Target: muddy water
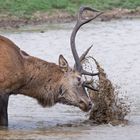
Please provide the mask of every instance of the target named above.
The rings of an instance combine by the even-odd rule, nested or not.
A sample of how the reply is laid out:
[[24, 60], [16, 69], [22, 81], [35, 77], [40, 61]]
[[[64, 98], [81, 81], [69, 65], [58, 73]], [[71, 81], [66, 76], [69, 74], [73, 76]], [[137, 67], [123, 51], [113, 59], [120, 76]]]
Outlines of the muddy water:
[[[140, 126], [140, 65], [140, 19], [134, 20], [123, 20], [107, 22], [98, 22], [86, 25], [78, 34], [77, 41], [76, 39], [78, 45], [77, 49], [80, 55], [88, 46], [92, 44], [94, 46], [90, 54], [94, 55], [94, 56], [99, 62], [103, 67], [111, 80], [116, 84], [121, 87], [119, 91], [125, 93], [129, 97], [129, 101], [132, 102], [131, 109], [131, 113], [126, 117], [129, 121], [128, 125], [125, 126], [121, 125], [117, 126], [105, 125], [98, 125], [94, 126], [90, 124], [84, 122], [88, 119], [87, 114], [82, 112], [77, 108], [58, 104], [53, 107], [49, 108], [43, 108], [37, 104], [36, 100], [23, 96], [11, 96], [9, 104], [9, 128], [0, 130], [0, 139], [42, 139], [69, 140], [76, 139], [83, 140], [87, 139], [91, 140], [94, 139], [99, 140], [103, 139], [108, 140], [119, 140], [117, 139], [132, 140], [132, 139], [139, 140], [140, 138], [140, 132], [139, 134]], [[63, 54], [69, 62], [72, 67], [73, 61], [72, 56], [70, 51], [69, 40], [72, 28], [74, 24], [60, 24], [62, 25], [41, 26], [30, 28], [32, 27], [26, 28], [16, 31], [5, 32], [1, 31], [1, 34], [6, 36], [13, 40], [21, 48], [30, 54], [41, 58], [46, 60], [55, 62], [57, 63], [59, 54]], [[41, 30], [45, 30], [45, 33], [40, 33]]]

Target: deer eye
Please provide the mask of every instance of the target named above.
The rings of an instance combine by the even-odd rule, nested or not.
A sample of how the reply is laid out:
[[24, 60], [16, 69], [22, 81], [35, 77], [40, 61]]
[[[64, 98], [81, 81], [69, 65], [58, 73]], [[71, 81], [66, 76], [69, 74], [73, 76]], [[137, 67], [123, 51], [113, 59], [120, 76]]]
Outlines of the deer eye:
[[81, 79], [82, 78], [78, 77], [77, 76], [78, 86], [81, 85]]
[[79, 77], [77, 77], [78, 82], [81, 82], [81, 78]]

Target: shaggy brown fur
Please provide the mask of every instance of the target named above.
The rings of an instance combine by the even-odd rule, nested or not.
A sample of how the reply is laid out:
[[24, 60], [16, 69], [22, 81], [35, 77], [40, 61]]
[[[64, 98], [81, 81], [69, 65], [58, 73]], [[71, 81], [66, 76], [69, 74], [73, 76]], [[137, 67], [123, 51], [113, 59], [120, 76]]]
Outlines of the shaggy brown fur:
[[[85, 93], [85, 91], [82, 85], [81, 75], [78, 72], [74, 71], [70, 68], [69, 67], [67, 62], [62, 55], [60, 55], [59, 60], [59, 65], [53, 64], [55, 63], [50, 63], [35, 57], [33, 57], [29, 55], [25, 52], [21, 50], [14, 43], [8, 39], [2, 36], [0, 36], [0, 95], [4, 96], [5, 95], [17, 94], [21, 94], [32, 97], [37, 99], [40, 104], [45, 107], [46, 106], [51, 106], [58, 102], [70, 105], [72, 105], [80, 107], [83, 111], [87, 111], [90, 109], [91, 105], [90, 101], [88, 97]], [[0, 110], [2, 110], [5, 108], [2, 106], [0, 106]], [[1, 104], [3, 104], [4, 100], [0, 100]], [[7, 103], [8, 105], [8, 101], [7, 99]], [[0, 125], [2, 124], [0, 121]]]

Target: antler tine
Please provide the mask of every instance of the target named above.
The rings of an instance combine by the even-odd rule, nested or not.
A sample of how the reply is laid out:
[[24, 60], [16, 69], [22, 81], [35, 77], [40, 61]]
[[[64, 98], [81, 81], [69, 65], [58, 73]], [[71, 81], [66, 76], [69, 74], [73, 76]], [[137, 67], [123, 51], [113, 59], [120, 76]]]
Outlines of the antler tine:
[[[81, 26], [87, 23], [96, 18], [103, 13], [100, 13], [94, 17], [86, 20], [82, 20], [82, 15], [85, 10], [87, 10], [95, 12], [100, 12], [96, 10], [89, 7], [81, 7], [78, 15], [77, 22], [75, 26], [71, 35], [70, 41], [72, 53], [73, 53], [74, 59], [76, 64], [75, 65], [76, 70], [80, 73], [81, 73], [81, 71], [85, 73], [83, 70], [80, 60], [79, 56], [78, 55], [76, 50], [75, 39], [77, 32]], [[88, 73], [87, 75], [89, 75]]]
[[95, 91], [99, 91], [99, 90], [94, 88], [94, 87], [87, 85], [89, 84], [83, 83], [83, 86], [87, 88]]
[[[94, 45], [92, 45], [80, 56], [79, 60], [80, 58], [80, 62], [82, 62], [85, 58], [88, 53], [92, 47]], [[76, 69], [76, 65], [74, 65], [74, 69]]]
[[[99, 75], [100, 72], [95, 73], [91, 73], [84, 70], [82, 70], [82, 74], [91, 76], [95, 76]], [[92, 58], [97, 66], [98, 68], [99, 65], [95, 58], [91, 57], [90, 55], [89, 58]]]
[[[102, 14], [103, 12], [98, 11], [98, 10], [90, 8], [91, 7], [81, 7], [79, 11], [78, 18], [78, 22], [81, 24], [80, 27], [85, 24], [96, 18]], [[84, 20], [81, 19], [83, 18], [82, 15], [85, 10], [86, 12], [86, 10], [94, 12], [101, 12], [98, 14], [94, 17]]]
[[[93, 46], [92, 44], [80, 57], [80, 62], [82, 62], [85, 58], [88, 53]], [[93, 76], [96, 76], [100, 74], [98, 73], [91, 73], [84, 70], [83, 69], [82, 67], [81, 74]], [[74, 67], [75, 69], [75, 64]]]
[[82, 62], [85, 58], [86, 56], [93, 46], [92, 44], [80, 57], [80, 62]]

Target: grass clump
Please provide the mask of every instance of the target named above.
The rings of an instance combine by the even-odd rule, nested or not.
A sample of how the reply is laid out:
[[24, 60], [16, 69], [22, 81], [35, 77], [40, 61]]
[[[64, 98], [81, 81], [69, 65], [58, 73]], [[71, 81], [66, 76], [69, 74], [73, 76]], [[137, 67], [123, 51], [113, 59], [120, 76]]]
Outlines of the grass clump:
[[123, 8], [134, 9], [138, 7], [140, 7], [140, 0], [0, 0], [0, 12], [3, 13], [10, 13], [10, 14], [18, 16], [31, 15], [38, 11], [43, 12], [50, 12], [56, 9], [63, 10], [67, 12], [75, 13], [79, 7], [83, 5], [87, 5], [93, 7], [97, 9], [103, 10], [117, 8]]

